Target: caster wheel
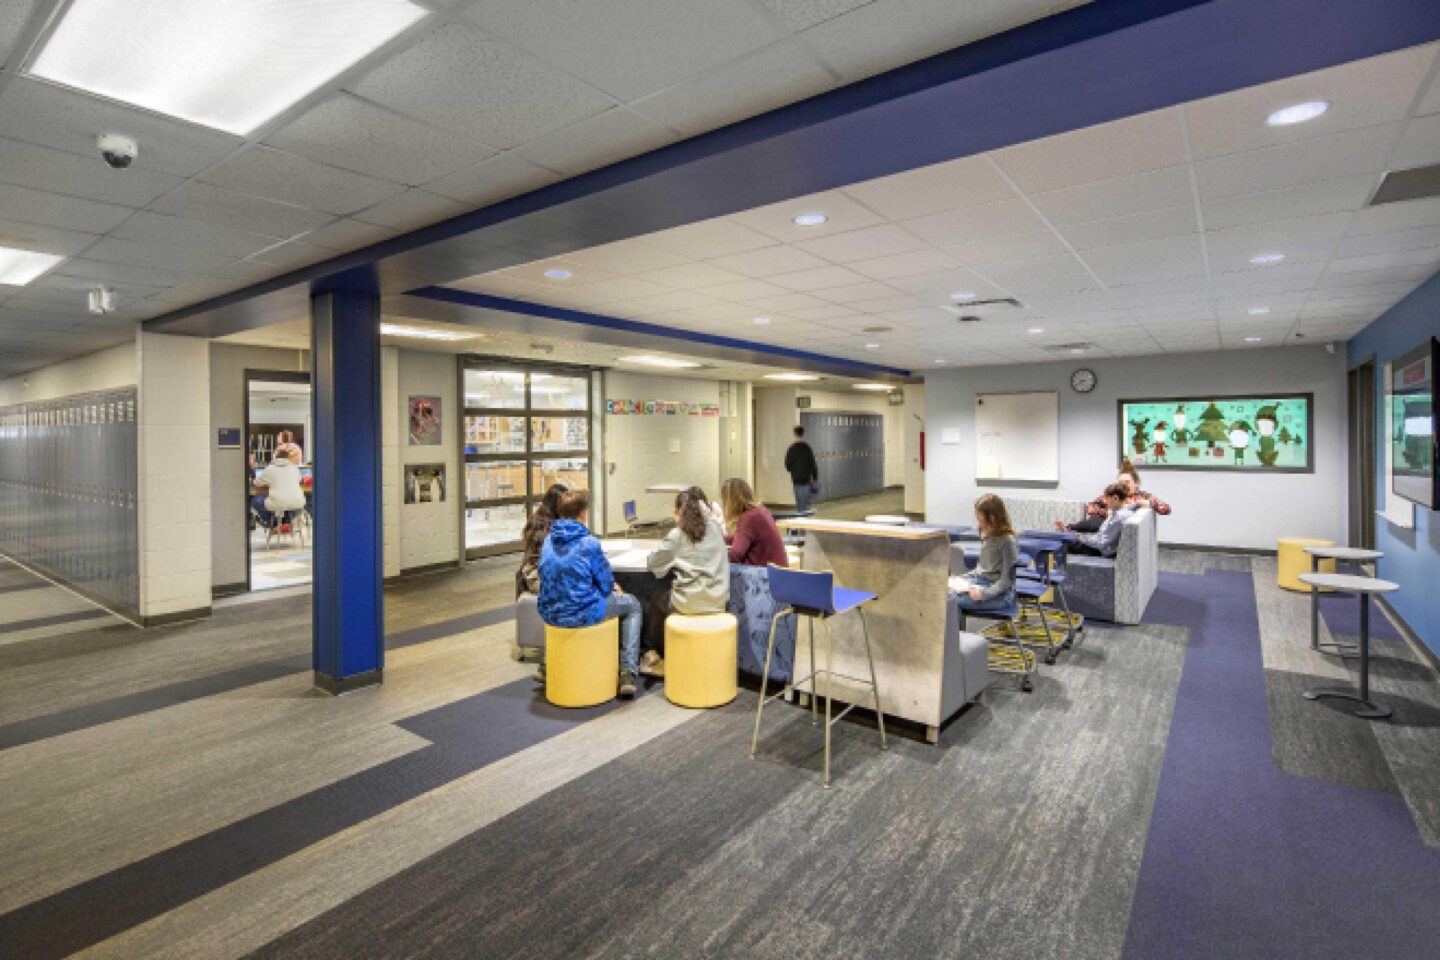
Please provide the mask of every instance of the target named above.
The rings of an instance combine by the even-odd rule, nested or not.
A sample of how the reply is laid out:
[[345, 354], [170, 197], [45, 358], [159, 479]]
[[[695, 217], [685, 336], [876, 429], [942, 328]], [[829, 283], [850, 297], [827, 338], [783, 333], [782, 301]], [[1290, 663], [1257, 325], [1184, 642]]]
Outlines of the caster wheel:
[[1029, 693], [1033, 693], [1033, 685], [1028, 679], [1023, 681], [1020, 688], [1022, 692]]

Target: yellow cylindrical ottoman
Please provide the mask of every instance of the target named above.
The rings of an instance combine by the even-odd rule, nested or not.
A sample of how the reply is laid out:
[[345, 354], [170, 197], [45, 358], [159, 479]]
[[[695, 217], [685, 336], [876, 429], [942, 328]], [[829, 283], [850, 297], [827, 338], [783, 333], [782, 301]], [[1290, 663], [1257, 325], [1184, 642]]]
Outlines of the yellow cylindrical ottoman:
[[[1312, 572], [1312, 557], [1304, 551], [1306, 547], [1317, 546], [1335, 546], [1334, 540], [1306, 538], [1281, 538], [1277, 539], [1278, 561], [1277, 585], [1281, 588], [1294, 591], [1308, 593], [1313, 589], [1298, 579], [1299, 574]], [[1320, 562], [1320, 572], [1335, 573], [1335, 560], [1326, 559]]]
[[617, 696], [619, 669], [619, 620], [612, 618], [591, 626], [575, 628], [546, 627], [545, 672], [545, 696], [550, 703], [562, 707], [589, 707], [610, 701]]
[[728, 703], [737, 696], [737, 620], [733, 614], [727, 613], [693, 616], [670, 614], [665, 623], [665, 690], [667, 698], [677, 705], [695, 708], [715, 707]]

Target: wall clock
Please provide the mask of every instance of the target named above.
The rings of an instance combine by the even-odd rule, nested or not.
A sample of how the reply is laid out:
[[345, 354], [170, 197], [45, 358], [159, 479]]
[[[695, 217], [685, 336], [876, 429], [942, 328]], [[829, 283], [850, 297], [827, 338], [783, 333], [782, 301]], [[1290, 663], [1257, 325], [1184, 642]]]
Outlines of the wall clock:
[[1097, 377], [1093, 370], [1082, 368], [1077, 370], [1072, 374], [1071, 381], [1072, 389], [1079, 393], [1088, 393], [1094, 390], [1098, 382]]

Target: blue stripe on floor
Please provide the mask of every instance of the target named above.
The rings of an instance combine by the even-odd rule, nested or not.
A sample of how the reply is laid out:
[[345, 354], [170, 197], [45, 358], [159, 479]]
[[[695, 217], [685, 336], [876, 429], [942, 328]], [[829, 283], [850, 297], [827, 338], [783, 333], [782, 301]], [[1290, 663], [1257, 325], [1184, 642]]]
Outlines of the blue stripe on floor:
[[105, 618], [113, 616], [109, 611], [98, 607], [88, 607], [83, 609], [61, 613], [0, 623], [0, 633], [11, 633], [81, 621]]
[[512, 683], [409, 718], [398, 725], [434, 741], [428, 746], [0, 916], [0, 941], [8, 955], [37, 960], [62, 957], [102, 941], [274, 863], [313, 844], [510, 755], [540, 743], [616, 708], [616, 700], [594, 708], [568, 710], [551, 706], [539, 696], [531, 680]]

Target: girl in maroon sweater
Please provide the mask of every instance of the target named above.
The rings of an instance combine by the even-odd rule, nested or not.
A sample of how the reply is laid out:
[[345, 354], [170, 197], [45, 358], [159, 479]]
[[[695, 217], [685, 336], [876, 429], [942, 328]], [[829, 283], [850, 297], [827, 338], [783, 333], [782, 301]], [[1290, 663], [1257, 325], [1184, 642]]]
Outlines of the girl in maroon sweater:
[[729, 546], [729, 562], [745, 565], [760, 566], [771, 564], [782, 567], [788, 567], [788, 559], [783, 540], [769, 511], [758, 502], [749, 484], [741, 478], [730, 478], [723, 482], [720, 496], [726, 527], [734, 530], [724, 538]]

